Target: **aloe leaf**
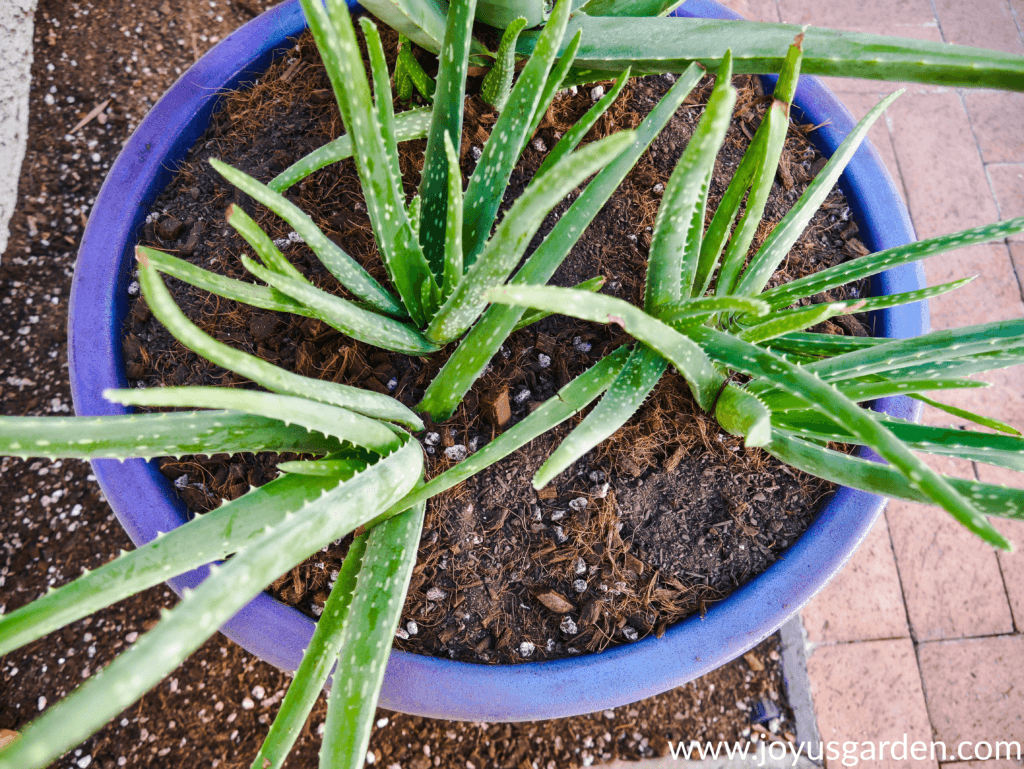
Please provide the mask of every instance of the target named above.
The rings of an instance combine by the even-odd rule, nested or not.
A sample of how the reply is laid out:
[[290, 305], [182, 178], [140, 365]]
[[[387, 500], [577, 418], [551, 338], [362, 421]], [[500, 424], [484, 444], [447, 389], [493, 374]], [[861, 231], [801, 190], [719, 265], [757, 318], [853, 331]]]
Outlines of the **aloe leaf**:
[[[911, 361], [902, 360], [900, 366], [884, 371], [886, 378], [894, 380], [919, 378], [962, 377], [1017, 365], [1024, 364], [1024, 347], [1016, 346], [1002, 351], [985, 353], [977, 352], [946, 360], [941, 360], [915, 365]], [[836, 379], [834, 374], [830, 379]]]
[[286, 476], [274, 480], [187, 523], [132, 551], [122, 552], [118, 558], [82, 575], [68, 584], [49, 592], [10, 614], [0, 616], [0, 656], [64, 626], [173, 577], [225, 557], [243, 547], [267, 528], [276, 526], [289, 514], [337, 487], [340, 482], [337, 477], [309, 478]]
[[356, 459], [325, 459], [321, 460], [288, 461], [278, 463], [277, 468], [280, 472], [306, 476], [345, 478], [349, 477], [366, 463]]
[[252, 769], [280, 769], [299, 735], [335, 664], [340, 646], [342, 630], [348, 620], [349, 608], [352, 602], [357, 576], [364, 560], [368, 536], [363, 534], [355, 537], [349, 547], [309, 643], [267, 735], [252, 765]]
[[176, 278], [194, 286], [222, 297], [264, 309], [307, 316], [311, 315], [310, 311], [284, 294], [274, 289], [234, 279], [208, 271], [165, 253], [139, 245], [136, 252], [144, 255], [148, 262], [161, 272]]
[[[268, 184], [269, 188], [276, 192], [283, 192], [292, 186], [321, 168], [351, 157], [353, 152], [351, 135], [344, 134], [300, 159], [283, 171]], [[395, 135], [398, 142], [424, 138], [430, 126], [431, 116], [431, 108], [415, 108], [395, 115]]]
[[724, 380], [723, 376], [718, 373], [704, 351], [694, 341], [625, 301], [603, 295], [595, 295], [570, 289], [535, 286], [523, 287], [511, 285], [491, 290], [488, 294], [490, 301], [542, 309], [594, 322], [617, 324], [632, 336], [656, 350], [673, 364], [686, 381], [699, 405], [706, 410], [711, 408]]
[[[394, 90], [397, 99], [406, 103], [411, 101], [414, 90], [414, 86], [409, 72], [403, 61], [403, 57], [399, 54], [394, 71]], [[408, 39], [400, 35], [399, 47], [409, 44]]]
[[[1024, 440], [1015, 435], [1000, 435], [924, 425], [920, 425], [902, 420], [888, 419], [884, 423], [893, 433], [913, 449], [937, 455], [947, 455], [1017, 471], [1024, 471]], [[776, 415], [776, 425], [781, 429], [805, 439], [851, 443], [851, 436], [820, 416], [803, 411]]]
[[446, 223], [448, 176], [448, 163], [443, 136], [447, 136], [456, 150], [460, 148], [469, 48], [477, 0], [453, 0], [449, 9], [441, 57], [445, 63], [439, 70], [431, 125], [428, 135], [419, 194], [423, 201], [419, 238], [425, 257], [433, 273], [440, 278], [444, 270], [444, 239]]
[[[770, 194], [784, 146], [789, 123], [790, 104], [794, 97], [802, 60], [802, 34], [789, 49], [780, 79], [776, 87], [772, 101], [741, 164], [749, 161], [753, 168], [743, 216], [730, 238], [717, 281], [716, 293], [730, 295], [733, 291], [761, 221]], [[700, 261], [692, 293], [696, 296], [703, 295], [709, 285], [731, 223], [737, 214], [739, 199], [743, 192], [742, 180], [748, 173], [738, 171], [725, 196], [731, 201], [728, 209], [719, 208], [712, 223], [709, 241], [713, 233], [716, 239], [701, 249]], [[735, 181], [742, 182], [732, 191]]]
[[504, 109], [495, 124], [471, 178], [465, 194], [464, 235], [465, 265], [470, 268], [484, 249], [512, 171], [524, 147], [537, 110], [546, 108], [547, 104], [540, 101], [546, 80], [554, 62], [570, 12], [570, 3], [566, 0], [559, 0], [541, 35], [534, 53], [520, 74]]
[[520, 33], [527, 25], [527, 18], [521, 16], [516, 18], [506, 27], [502, 37], [494, 64], [483, 80], [480, 93], [481, 98], [500, 112], [507, 102], [511, 91], [515, 66], [515, 43]]
[[731, 58], [726, 54], [722, 68], [716, 76], [716, 84], [700, 122], [689, 141], [666, 186], [654, 227], [648, 263], [644, 307], [651, 312], [662, 305], [679, 301], [690, 296], [697, 269], [703, 231], [708, 188], [715, 161], [731, 121], [737, 92], [731, 83]]
[[253, 381], [271, 391], [304, 397], [350, 410], [370, 417], [397, 422], [415, 430], [422, 430], [425, 426], [416, 414], [396, 400], [381, 394], [345, 385], [307, 378], [284, 370], [257, 357], [234, 349], [211, 338], [188, 320], [175, 303], [156, 270], [140, 259], [138, 277], [143, 295], [154, 315], [178, 341], [206, 359]]
[[969, 229], [954, 234], [941, 236], [889, 249], [849, 261], [765, 291], [758, 297], [771, 304], [773, 308], [784, 307], [800, 299], [880, 273], [890, 268], [918, 261], [934, 255], [969, 246], [1006, 238], [1024, 230], [1024, 216], [988, 225]]
[[410, 49], [408, 40], [400, 46], [396, 68], [400, 66], [412, 85], [425, 99], [432, 100], [436, 90], [436, 82], [425, 71]]
[[381, 684], [416, 559], [426, 504], [421, 502], [409, 510], [371, 529], [345, 624], [341, 628], [337, 658], [340, 675], [335, 678], [328, 700], [325, 734], [320, 753], [320, 766], [326, 769], [361, 769], [367, 763], [367, 750]]
[[667, 361], [656, 352], [645, 345], [638, 345], [604, 395], [595, 407], [587, 416], [559, 445], [543, 464], [533, 478], [534, 489], [542, 488], [573, 463], [617, 431], [640, 407], [667, 368]]
[[[535, 310], [524, 313], [521, 319], [512, 330], [517, 331], [527, 327], [549, 316], [553, 313], [547, 311]], [[605, 285], [606, 281], [605, 276], [597, 276], [588, 280], [575, 285], [573, 289], [594, 293], [598, 292]]]
[[[1019, 355], [1018, 349], [1024, 344], [1024, 319], [1015, 319], [934, 332], [910, 339], [900, 339], [832, 357], [807, 365], [807, 371], [824, 379], [835, 381], [901, 370], [903, 376], [918, 378], [957, 376], [939, 367], [943, 363], [958, 363], [976, 355], [989, 356], [1000, 353]], [[981, 367], [979, 371], [989, 370]]]
[[426, 341], [421, 333], [407, 324], [392, 318], [375, 313], [347, 300], [321, 290], [303, 280], [298, 280], [269, 270], [243, 255], [241, 260], [246, 269], [261, 280], [309, 308], [321, 320], [350, 337], [382, 348], [413, 355], [422, 355], [436, 351], [438, 347]]
[[756, 395], [729, 383], [724, 388], [717, 401], [714, 413], [718, 422], [727, 433], [744, 438], [744, 442], [747, 447], [767, 446], [772, 436], [771, 413], [765, 403]]
[[[569, 34], [582, 29], [585, 41], [577, 56], [578, 67], [617, 72], [630, 65], [638, 73], [681, 72], [694, 61], [711, 71], [717, 69], [726, 50], [732, 49], [736, 74], [779, 73], [784, 66], [786, 49], [798, 34], [804, 33], [802, 70], [805, 74], [943, 84], [949, 86], [980, 87], [1024, 91], [1024, 58], [1003, 52], [918, 40], [771, 23], [685, 18], [617, 18], [577, 14], [569, 25]], [[537, 38], [524, 32], [517, 47], [519, 54], [529, 55]]]
[[363, 5], [369, 12], [393, 29], [412, 40], [421, 47], [434, 53], [440, 52], [440, 43], [444, 39], [445, 23], [445, 8], [439, 0], [367, 0]]
[[[253, 249], [262, 262], [270, 269], [284, 275], [290, 276], [300, 280], [307, 280], [300, 271], [296, 269], [275, 244], [268, 234], [239, 206], [232, 204], [228, 207], [227, 216], [227, 221], [243, 238]], [[276, 295], [286, 296], [275, 290], [269, 289]], [[295, 302], [289, 296], [288, 301]], [[138, 252], [143, 247], [137, 247]]]
[[384, 454], [394, 451], [401, 445], [401, 437], [386, 423], [334, 406], [299, 397], [234, 388], [202, 387], [160, 387], [158, 388], [105, 390], [103, 394], [108, 400], [125, 405], [144, 406], [224, 409], [255, 415], [270, 413], [287, 424], [297, 424], [309, 430]]
[[[364, 16], [359, 19], [367, 49], [373, 83], [374, 105], [374, 113], [378, 121], [382, 139], [393, 178], [392, 185], [395, 190], [403, 190], [397, 145], [397, 138], [393, 105], [393, 95], [391, 90], [389, 73], [381, 40], [377, 27], [368, 17]], [[410, 70], [411, 78], [416, 85], [416, 75]], [[411, 56], [406, 45], [406, 56]]]
[[1004, 422], [930, 399], [918, 394], [913, 394], [913, 398], [950, 414], [989, 428], [1014, 435], [1020, 435], [1019, 431]]
[[711, 315], [734, 311], [755, 316], [765, 316], [769, 311], [769, 305], [758, 298], [726, 295], [685, 299], [660, 306], [655, 314], [664, 323], [697, 322]]
[[[933, 501], [924, 493], [908, 484], [903, 474], [891, 466], [862, 459], [818, 446], [776, 430], [773, 441], [764, 448], [774, 456], [798, 469], [829, 481], [872, 493], [930, 505]], [[1024, 494], [1020, 489], [976, 482], [942, 475], [945, 482], [966, 498], [984, 514], [1016, 519], [1024, 519]], [[997, 533], [988, 541], [1003, 549], [1009, 549], [1010, 543]]]
[[23, 729], [20, 739], [0, 753], [0, 769], [22, 769], [45, 766], [124, 710], [162, 679], [275, 578], [318, 549], [346, 534], [361, 520], [392, 504], [414, 486], [422, 471], [422, 452], [416, 443], [408, 440], [402, 449], [381, 460], [356, 477], [305, 505], [300, 511], [266, 531], [217, 571], [217, 578], [207, 580], [194, 591], [186, 591], [177, 607], [112, 663]]
[[600, 118], [615, 101], [629, 80], [631, 70], [627, 69], [619, 75], [613, 87], [579, 120], [566, 132], [545, 158], [535, 175], [541, 176], [563, 157], [576, 149], [581, 141], [589, 132]]
[[447, 299], [462, 278], [463, 272], [463, 244], [462, 240], [463, 222], [463, 199], [462, 180], [457, 151], [446, 133], [445, 138], [445, 150], [448, 161], [447, 208], [444, 250], [444, 272], [441, 299]]
[[665, 16], [681, 5], [683, 0], [590, 0], [582, 6], [581, 10], [592, 16], [635, 16], [640, 17]]
[[627, 359], [629, 352], [626, 347], [620, 347], [566, 385], [522, 420], [461, 462], [442, 473], [420, 488], [411, 493], [383, 515], [368, 524], [369, 528], [395, 514], [453, 487], [510, 454], [569, 418], [580, 412], [611, 385]]
[[410, 226], [404, 204], [404, 192], [395, 182], [391, 156], [396, 151], [395, 144], [386, 145], [377, 120], [367, 119], [374, 111], [369, 85], [359, 52], [358, 43], [348, 7], [344, 0], [327, 0], [327, 9], [317, 0], [300, 0], [318, 48], [324, 60], [345, 126], [352, 137], [356, 151], [353, 156], [360, 178], [369, 216], [383, 262], [390, 278], [401, 296], [403, 305], [418, 326], [426, 322], [426, 313], [421, 304], [422, 284], [434, 278]]
[[558, 91], [568, 87], [564, 83], [565, 79], [572, 70], [574, 57], [581, 40], [581, 36], [579, 32], [570, 41], [552, 67], [545, 81], [541, 91], [540, 97], [537, 101], [538, 107], [534, 110], [534, 114], [528, 130], [522, 134], [517, 151], [517, 157], [522, 155], [528, 141], [536, 132], [548, 108]]
[[750, 342], [761, 342], [790, 333], [801, 331], [847, 311], [847, 304], [839, 302], [805, 307], [790, 311], [756, 324], [745, 327], [738, 335], [740, 339]]
[[[834, 315], [855, 312], [865, 313], [922, 301], [939, 296], [957, 289], [973, 281], [977, 276], [967, 278], [912, 291], [833, 303], [826, 305], [836, 310], [821, 319], [823, 320]], [[812, 315], [816, 312], [815, 308], [827, 306], [818, 304], [786, 311], [786, 316], [805, 315]], [[793, 329], [794, 333], [799, 330], [795, 324]], [[807, 328], [815, 324], [811, 323], [802, 327]]]
[[[848, 398], [858, 403], [876, 400], [880, 398], [931, 391], [987, 387], [989, 383], [959, 378], [944, 379], [908, 379], [871, 381], [843, 380], [835, 383], [836, 387]], [[777, 390], [764, 389], [757, 393], [774, 412], [805, 409], [805, 404], [799, 399]]]
[[0, 451], [9, 456], [57, 458], [106, 458], [119, 459], [198, 454], [270, 451], [276, 452], [325, 453], [339, 449], [334, 440], [281, 424], [281, 420], [255, 415], [246, 415], [218, 411], [214, 412], [115, 415], [101, 417], [0, 417]]
[[767, 346], [777, 351], [791, 352], [807, 356], [831, 356], [888, 343], [889, 339], [870, 337], [856, 337], [806, 332], [796, 332], [769, 340]]
[[903, 91], [897, 91], [872, 108], [843, 141], [797, 202], [775, 228], [759, 249], [742, 275], [734, 292], [744, 294], [759, 294], [779, 265], [784, 259], [830, 192], [871, 127], [881, 114]]
[[[209, 162], [225, 179], [287, 222], [314, 252], [317, 257], [345, 288], [377, 309], [391, 315], [404, 315], [405, 311], [395, 298], [367, 273], [365, 269], [334, 243], [318, 228], [309, 216], [279, 193], [274, 192], [248, 175], [212, 157]], [[235, 222], [241, 221], [236, 212]], [[235, 212], [242, 210], [235, 207]]]
[[[515, 284], [547, 283], [583, 232], [703, 75], [696, 65], [676, 82], [636, 130], [636, 140], [626, 151], [597, 174], [557, 222], [551, 232], [511, 280]], [[488, 308], [461, 343], [428, 387], [419, 408], [437, 421], [444, 421], [449, 417], [504, 341], [524, 316], [524, 308], [494, 305]]]
[[733, 369], [753, 377], [763, 378], [792, 395], [802, 398], [809, 407], [825, 414], [854, 436], [857, 442], [870, 447], [892, 464], [905, 476], [907, 485], [925, 495], [936, 504], [947, 510], [955, 519], [990, 543], [1002, 547], [1007, 545], [1005, 540], [973, 505], [914, 454], [877, 419], [874, 413], [859, 407], [837, 389], [808, 370], [813, 366], [802, 367], [791, 363], [773, 353], [724, 333], [704, 327], [696, 327], [687, 332], [711, 354]]
[[498, 29], [506, 29], [517, 23], [522, 17], [524, 26], [533, 27], [542, 23], [547, 16], [547, 10], [545, 0], [516, 0], [512, 2], [508, 0], [480, 0], [476, 14], [477, 20]]
[[564, 158], [545, 177], [535, 178], [507, 213], [478, 259], [469, 267], [461, 281], [433, 319], [426, 332], [426, 338], [435, 343], [445, 343], [458, 337], [468, 328], [484, 308], [486, 290], [504, 281], [516, 266], [548, 213], [561, 199], [586, 178], [611, 162], [633, 142], [635, 136], [629, 131], [624, 131], [601, 139]]

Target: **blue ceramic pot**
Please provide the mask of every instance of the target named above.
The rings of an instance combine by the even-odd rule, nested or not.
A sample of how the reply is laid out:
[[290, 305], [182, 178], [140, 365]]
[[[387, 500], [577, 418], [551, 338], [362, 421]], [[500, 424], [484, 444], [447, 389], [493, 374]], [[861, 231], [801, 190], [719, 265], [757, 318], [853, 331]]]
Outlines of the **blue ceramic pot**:
[[[735, 658], [772, 633], [829, 581], [853, 552], [885, 506], [885, 499], [843, 488], [832, 497], [809, 530], [770, 569], [708, 610], [707, 614], [674, 624], [660, 640], [652, 637], [595, 655], [510, 666], [484, 666], [394, 651], [391, 655], [379, 703], [387, 709], [440, 718], [491, 721], [532, 720], [581, 714], [628, 703], [677, 687]], [[78, 257], [71, 296], [69, 340], [70, 374], [76, 411], [80, 415], [118, 414], [127, 411], [102, 399], [102, 390], [127, 386], [121, 343], [136, 238], [146, 213], [194, 142], [205, 130], [221, 94], [258, 77], [306, 26], [297, 0], [288, 0], [242, 27], [210, 51], [176, 82], [134, 132], [107, 177], [92, 211]], [[137, 545], [186, 522], [186, 511], [169, 482], [157, 471], [156, 463], [93, 461], [94, 473], [120, 522]], [[866, 244], [873, 251], [913, 241], [909, 217], [875, 150], [864, 144], [840, 181]], [[255, 599], [221, 629], [250, 652], [283, 669], [295, 670], [314, 628], [312, 620], [264, 594]], [[855, 123], [844, 107], [814, 78], [804, 77], [794, 101], [806, 120], [823, 126], [810, 139], [828, 156]], [[927, 309], [921, 304], [882, 312], [878, 326], [886, 337], [910, 337], [927, 331]], [[922, 268], [917, 264], [886, 272], [875, 283], [874, 294], [906, 291], [924, 287]], [[710, 0], [690, 0], [677, 13], [693, 16], [732, 18], [730, 12]], [[207, 574], [206, 566], [170, 581], [176, 591], [199, 584]], [[883, 404], [888, 412], [909, 418], [917, 417], [909, 400], [889, 400]]]

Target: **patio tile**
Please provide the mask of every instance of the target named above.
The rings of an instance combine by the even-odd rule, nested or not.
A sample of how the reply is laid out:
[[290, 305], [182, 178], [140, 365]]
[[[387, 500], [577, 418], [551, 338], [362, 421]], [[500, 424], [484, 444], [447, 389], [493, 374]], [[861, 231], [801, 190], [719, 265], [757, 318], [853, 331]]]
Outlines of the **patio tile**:
[[828, 643], [910, 637], [900, 584], [886, 522], [883, 514], [848, 562], [839, 573], [802, 611], [802, 617], [808, 640], [814, 643]]
[[993, 222], [998, 216], [986, 175], [967, 115], [956, 92], [908, 94], [896, 100], [887, 113], [896, 154], [908, 194], [908, 204], [918, 237], [925, 238]]
[[964, 248], [931, 257], [922, 262], [929, 286], [974, 277], [973, 281], [951, 292], [932, 299], [929, 303], [932, 327], [938, 329], [1021, 317], [1024, 313], [1024, 302], [1009, 251], [1005, 243], [997, 242]]
[[[932, 736], [913, 645], [909, 638], [824, 646], [817, 647], [808, 660], [808, 673], [822, 742], [839, 741], [873, 742], [898, 740], [906, 733], [910, 742], [930, 740]], [[938, 766], [934, 761], [886, 761], [860, 761], [858, 765], [871, 768], [912, 767], [923, 769]], [[841, 766], [840, 761], [829, 761], [829, 767]]]
[[899, 36], [910, 35], [912, 30], [935, 27], [936, 20], [929, 0], [906, 0], [900, 3], [889, 0], [865, 0], [855, 3], [823, 3], [818, 0], [777, 0], [782, 19], [785, 23], [805, 24], [851, 31]]
[[[987, 166], [989, 177], [998, 208], [1000, 220], [1024, 216], [1024, 164], [994, 164]], [[1024, 242], [1024, 233], [1018, 233], [1009, 239], [1018, 242]]]
[[1024, 163], [1024, 132], [1020, 128], [1024, 120], [1024, 93], [1011, 93], [992, 91], [980, 91], [968, 90], [963, 93], [969, 116], [985, 162]]
[[957, 0], [934, 0], [939, 23], [944, 39], [951, 43], [1006, 51], [1019, 54], [1024, 52], [1012, 12], [1006, 0], [972, 0], [968, 3]]
[[[879, 153], [887, 169], [896, 182], [901, 194], [905, 196], [894, 149], [884, 115], [872, 126], [868, 134], [868, 139]], [[860, 120], [881, 100], [882, 96], [876, 93], [862, 93], [850, 92], [837, 95], [856, 120]]]
[[1024, 665], [1019, 664], [1024, 657], [1024, 636], [1005, 636], [948, 642], [926, 643], [918, 647], [921, 674], [931, 722], [938, 739], [954, 750], [963, 741], [995, 743], [1024, 738]]
[[[1013, 621], [994, 549], [980, 540], [940, 508], [891, 499], [886, 512], [912, 635], [917, 642], [949, 638], [957, 638], [1013, 632]], [[926, 460], [935, 469], [950, 475], [974, 477], [970, 463], [945, 457], [926, 456]]]
[[775, 0], [726, 0], [722, 4], [749, 20], [776, 23], [780, 21], [778, 9]]
[[1024, 277], [1024, 243], [1019, 243], [1011, 240], [1009, 244], [1009, 249], [1014, 270], [1019, 280]]
[[[1016, 546], [1013, 553], [999, 551], [997, 555], [1006, 591], [1017, 632], [1024, 632], [1024, 521], [992, 518], [993, 525]], [[979, 480], [988, 483], [1007, 485], [1024, 490], [1024, 473], [978, 463], [976, 464]]]

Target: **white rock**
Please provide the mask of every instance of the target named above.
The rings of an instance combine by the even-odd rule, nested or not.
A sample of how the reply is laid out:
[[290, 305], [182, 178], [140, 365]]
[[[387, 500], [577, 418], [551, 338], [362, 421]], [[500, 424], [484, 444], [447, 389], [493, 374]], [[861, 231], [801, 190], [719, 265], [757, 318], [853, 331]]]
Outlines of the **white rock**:
[[445, 449], [445, 456], [450, 460], [457, 462], [463, 461], [468, 455], [468, 448], [463, 444], [457, 444]]
[[532, 642], [528, 641], [522, 641], [519, 647], [519, 652], [522, 657], [528, 657], [532, 656], [535, 650], [535, 646]]
[[625, 638], [629, 641], [636, 641], [638, 637], [638, 633], [635, 629], [628, 625], [626, 625], [622, 631]]
[[578, 627], [575, 621], [570, 617], [567, 614], [562, 620], [560, 624], [560, 630], [568, 635], [575, 635], [578, 631]]
[[406, 625], [406, 630], [410, 636], [418, 634], [418, 624], [413, 620], [409, 620]]
[[586, 591], [588, 586], [585, 580], [581, 579], [578, 579], [573, 582], [573, 587], [574, 591], [578, 593], [582, 593]]
[[595, 102], [599, 101], [604, 95], [605, 91], [604, 87], [599, 85], [591, 89], [590, 96], [592, 101]]
[[252, 710], [255, 706], [254, 702], [250, 697], [245, 697], [241, 703], [241, 707], [245, 710]]
[[551, 362], [551, 357], [543, 353], [538, 353], [538, 363], [541, 368], [546, 368], [550, 366]]
[[570, 501], [569, 504], [570, 508], [576, 511], [586, 508], [588, 504], [588, 500], [584, 497], [579, 497]]
[[426, 596], [427, 600], [434, 601], [439, 601], [443, 600], [447, 597], [447, 593], [441, 589], [436, 587], [432, 587], [427, 590]]

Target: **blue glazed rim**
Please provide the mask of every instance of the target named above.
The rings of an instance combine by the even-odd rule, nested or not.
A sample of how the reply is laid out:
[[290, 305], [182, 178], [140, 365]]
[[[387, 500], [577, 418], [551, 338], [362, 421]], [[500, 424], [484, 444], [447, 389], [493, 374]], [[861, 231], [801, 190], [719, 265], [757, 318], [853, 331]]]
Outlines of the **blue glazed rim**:
[[[393, 711], [458, 720], [513, 721], [572, 716], [633, 702], [683, 684], [737, 657], [776, 630], [835, 575], [859, 544], [885, 506], [886, 499], [844, 488], [834, 495], [805, 534], [771, 568], [699, 616], [675, 624], [662, 636], [576, 658], [507, 666], [478, 665], [392, 651], [378, 704]], [[206, 54], [174, 84], [129, 138], [100, 191], [81, 244], [72, 287], [69, 327], [69, 370], [76, 412], [80, 415], [122, 414], [129, 410], [102, 399], [103, 389], [128, 386], [120, 339], [127, 312], [135, 240], [148, 208], [172, 177], [173, 171], [207, 126], [221, 94], [255, 80], [306, 26], [298, 0], [288, 0], [243, 26]], [[153, 462], [99, 460], [92, 463], [103, 492], [129, 536], [138, 546], [187, 521], [186, 509]], [[915, 240], [907, 211], [874, 149], [866, 141], [840, 180], [867, 246], [874, 252]], [[224, 625], [223, 632], [250, 652], [284, 670], [295, 670], [315, 624], [300, 612], [261, 594]], [[813, 142], [828, 156], [856, 122], [817, 78], [803, 77], [794, 102], [808, 122], [825, 125], [810, 135]], [[885, 336], [906, 338], [928, 330], [927, 306], [921, 303], [879, 312], [875, 328]], [[887, 271], [874, 282], [873, 293], [908, 291], [925, 286], [923, 269], [917, 264]], [[677, 14], [713, 18], [740, 18], [711, 0], [689, 0]], [[879, 404], [891, 414], [916, 419], [920, 413], [908, 399], [889, 399]], [[175, 591], [198, 585], [209, 573], [206, 566], [169, 581]]]

